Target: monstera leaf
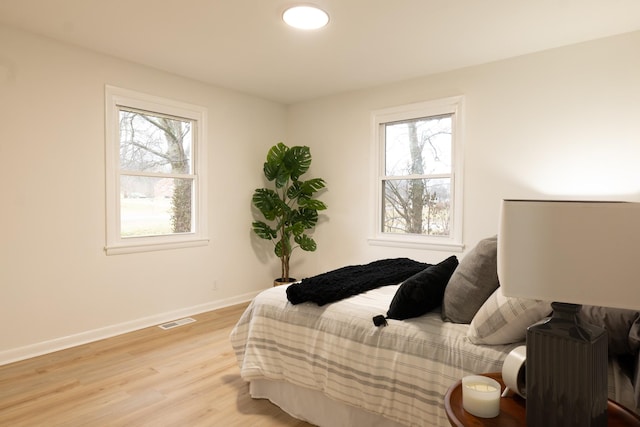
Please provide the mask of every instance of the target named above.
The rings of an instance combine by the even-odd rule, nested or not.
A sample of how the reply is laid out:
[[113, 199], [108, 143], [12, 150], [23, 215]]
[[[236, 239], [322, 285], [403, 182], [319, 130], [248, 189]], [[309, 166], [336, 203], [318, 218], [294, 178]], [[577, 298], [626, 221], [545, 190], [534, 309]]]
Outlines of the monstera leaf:
[[263, 166], [263, 172], [265, 177], [269, 182], [273, 182], [275, 188], [259, 188], [255, 190], [252, 199], [252, 204], [260, 213], [264, 217], [264, 221], [260, 220], [253, 221], [252, 228], [255, 234], [260, 238], [272, 241], [274, 245], [274, 252], [281, 260], [282, 279], [289, 280], [289, 263], [292, 251], [299, 248], [305, 251], [315, 251], [317, 247], [315, 241], [304, 231], [313, 229], [318, 221], [318, 211], [327, 209], [326, 203], [314, 198], [316, 193], [326, 187], [325, 181], [319, 177], [301, 181], [301, 176], [308, 172], [312, 159], [310, 148], [306, 146], [287, 147], [284, 143], [280, 142], [274, 146], [268, 151], [266, 161]]

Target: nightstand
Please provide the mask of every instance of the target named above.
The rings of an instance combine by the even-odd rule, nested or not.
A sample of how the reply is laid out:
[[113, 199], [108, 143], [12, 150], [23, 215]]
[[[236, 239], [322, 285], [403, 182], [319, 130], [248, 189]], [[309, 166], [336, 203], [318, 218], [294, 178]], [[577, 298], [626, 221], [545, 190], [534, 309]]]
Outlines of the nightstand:
[[[526, 416], [525, 414], [526, 400], [515, 394], [513, 396], [501, 398], [500, 403], [500, 414], [494, 418], [480, 418], [468, 413], [463, 409], [462, 402], [462, 389], [460, 380], [450, 387], [445, 396], [445, 410], [452, 427], [521, 427], [526, 425]], [[640, 417], [631, 411], [613, 401], [609, 400], [608, 405], [608, 427], [640, 427]], [[503, 392], [505, 387], [503, 382], [501, 373], [488, 373], [483, 375], [497, 380], [500, 384]]]

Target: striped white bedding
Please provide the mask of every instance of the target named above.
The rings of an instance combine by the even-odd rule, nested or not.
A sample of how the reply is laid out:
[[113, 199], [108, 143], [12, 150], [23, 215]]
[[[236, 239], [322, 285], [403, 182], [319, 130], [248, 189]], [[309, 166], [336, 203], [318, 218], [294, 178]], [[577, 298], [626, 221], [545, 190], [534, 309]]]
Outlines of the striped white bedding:
[[386, 312], [398, 286], [385, 286], [335, 303], [320, 307], [312, 303], [293, 305], [286, 300], [285, 285], [264, 291], [258, 295], [246, 310], [231, 334], [231, 342], [239, 362], [242, 379], [249, 381], [262, 379], [283, 381], [306, 388], [319, 391], [335, 401], [372, 412], [407, 426], [447, 426], [448, 422], [444, 411], [443, 398], [448, 387], [468, 373], [501, 372], [503, 359], [517, 344], [502, 346], [481, 346], [472, 344], [466, 339], [467, 325], [454, 324], [442, 321], [438, 311], [418, 318], [402, 321], [388, 320], [388, 327], [374, 327], [372, 317]]

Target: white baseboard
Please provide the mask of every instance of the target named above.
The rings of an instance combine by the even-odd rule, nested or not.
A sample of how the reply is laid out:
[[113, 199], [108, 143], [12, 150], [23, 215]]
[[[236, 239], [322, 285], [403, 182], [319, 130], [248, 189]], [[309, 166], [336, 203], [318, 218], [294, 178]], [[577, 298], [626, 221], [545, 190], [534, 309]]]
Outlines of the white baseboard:
[[185, 317], [238, 304], [252, 300], [260, 291], [245, 294], [225, 299], [213, 301], [208, 303], [163, 313], [97, 329], [91, 330], [68, 336], [54, 339], [17, 348], [0, 351], [0, 366], [10, 363], [42, 355], [115, 336]]

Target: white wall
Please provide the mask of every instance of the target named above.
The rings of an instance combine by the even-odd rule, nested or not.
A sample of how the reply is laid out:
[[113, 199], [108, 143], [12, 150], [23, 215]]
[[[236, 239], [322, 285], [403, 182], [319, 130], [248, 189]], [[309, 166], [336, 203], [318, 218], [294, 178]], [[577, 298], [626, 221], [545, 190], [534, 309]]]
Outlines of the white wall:
[[372, 206], [369, 195], [371, 144], [370, 111], [382, 108], [455, 95], [465, 95], [465, 156], [464, 239], [467, 251], [483, 238], [497, 233], [499, 205], [502, 198], [564, 197], [639, 200], [640, 191], [640, 32], [629, 34], [553, 50], [376, 88], [334, 96], [290, 107], [287, 121], [289, 142], [310, 145], [314, 159], [314, 173], [326, 179], [329, 189], [323, 199], [329, 204], [328, 221], [317, 228], [318, 250], [303, 269], [309, 273], [320, 272], [349, 263], [360, 263], [384, 257], [405, 256], [428, 262], [438, 262], [450, 254], [440, 252], [370, 246], [367, 242]]
[[[250, 235], [250, 198], [253, 189], [262, 185], [260, 171], [267, 148], [284, 137], [286, 113], [284, 106], [58, 43], [0, 26], [0, 216], [2, 227], [0, 242], [0, 363], [148, 324], [246, 299], [270, 285], [270, 279], [276, 276], [277, 265], [272, 258], [255, 256]], [[203, 247], [116, 256], [105, 256], [105, 181], [104, 90], [105, 83], [207, 107], [209, 112], [208, 183], [210, 245]]]

